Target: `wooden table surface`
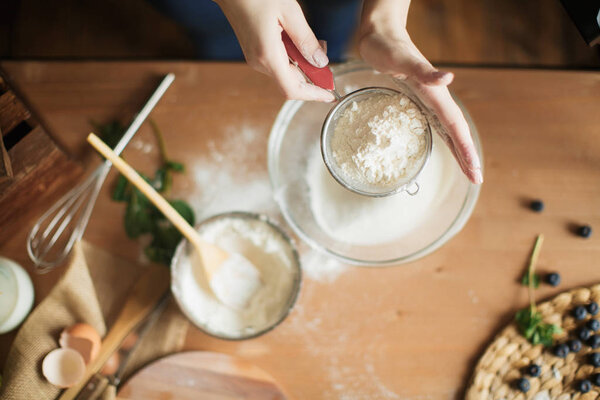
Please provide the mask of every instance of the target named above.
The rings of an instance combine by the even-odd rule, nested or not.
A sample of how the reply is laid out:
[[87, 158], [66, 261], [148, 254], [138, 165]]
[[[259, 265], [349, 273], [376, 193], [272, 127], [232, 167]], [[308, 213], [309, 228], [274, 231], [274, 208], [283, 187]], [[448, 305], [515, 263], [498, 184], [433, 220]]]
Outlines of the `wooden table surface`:
[[[600, 230], [600, 73], [493, 69], [456, 69], [455, 91], [470, 112], [481, 135], [485, 159], [485, 182], [475, 212], [463, 231], [441, 249], [423, 259], [404, 266], [382, 269], [352, 268], [330, 282], [305, 280], [297, 306], [285, 322], [272, 332], [250, 341], [228, 342], [212, 338], [191, 327], [185, 348], [222, 352], [247, 358], [274, 376], [297, 399], [460, 399], [477, 358], [494, 335], [526, 302], [526, 291], [516, 284], [538, 232], [547, 235], [540, 261], [541, 270], [558, 270], [564, 281], [559, 288], [544, 287], [537, 292], [541, 299], [565, 289], [600, 281], [600, 235], [597, 231], [587, 241], [572, 234], [572, 225], [587, 223]], [[269, 79], [239, 64], [143, 62], [5, 62], [1, 64], [62, 144], [87, 162], [93, 158], [83, 142], [91, 119], [103, 122], [113, 117], [127, 119], [138, 110], [162, 74], [173, 70], [178, 77], [152, 115], [164, 132], [171, 156], [188, 164], [218, 147], [221, 139], [251, 129], [255, 136], [251, 148], [231, 146], [224, 160], [245, 158], [259, 173], [266, 174], [266, 141], [272, 123], [284, 99]], [[102, 192], [84, 238], [131, 261], [139, 257], [139, 244], [126, 238], [121, 225], [123, 206], [109, 201], [107, 184]], [[24, 245], [29, 225], [11, 227], [15, 236], [0, 245], [0, 253], [31, 268]], [[151, 171], [156, 162], [156, 150], [146, 151], [128, 149], [124, 155], [139, 168]], [[33, 275], [38, 302], [46, 295], [62, 271], [58, 270], [45, 276]], [[189, 174], [176, 180], [175, 192], [186, 197], [193, 193], [194, 178]], [[523, 203], [532, 198], [543, 198], [547, 209], [541, 214], [530, 212]], [[0, 336], [0, 362], [4, 360], [14, 334]], [[140, 140], [152, 141], [147, 125], [139, 133]], [[43, 210], [31, 210], [29, 221]]]

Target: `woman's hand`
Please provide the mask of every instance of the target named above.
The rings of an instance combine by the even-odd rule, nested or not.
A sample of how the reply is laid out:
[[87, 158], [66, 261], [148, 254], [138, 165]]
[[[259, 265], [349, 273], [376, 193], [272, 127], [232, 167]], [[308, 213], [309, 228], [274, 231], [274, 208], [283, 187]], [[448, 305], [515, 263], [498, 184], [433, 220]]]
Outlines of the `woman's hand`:
[[334, 100], [334, 96], [326, 90], [307, 83], [300, 71], [290, 63], [281, 38], [282, 29], [286, 32], [305, 58], [314, 66], [323, 67], [327, 65], [329, 61], [323, 49], [310, 28], [299, 5], [296, 0], [216, 0], [228, 19], [234, 30], [241, 46], [248, 64], [258, 71], [273, 77], [286, 97], [290, 99], [311, 100], [330, 102]]
[[464, 173], [472, 182], [478, 184], [483, 182], [480, 161], [470, 134], [470, 129], [460, 109], [451, 96], [446, 86], [453, 81], [453, 74], [440, 71], [433, 67], [412, 42], [405, 28], [409, 4], [409, 0], [365, 0], [360, 30], [359, 49], [362, 58], [377, 70], [405, 80], [408, 85], [412, 87], [421, 99], [438, 117], [445, 132], [438, 130], [449, 147]]

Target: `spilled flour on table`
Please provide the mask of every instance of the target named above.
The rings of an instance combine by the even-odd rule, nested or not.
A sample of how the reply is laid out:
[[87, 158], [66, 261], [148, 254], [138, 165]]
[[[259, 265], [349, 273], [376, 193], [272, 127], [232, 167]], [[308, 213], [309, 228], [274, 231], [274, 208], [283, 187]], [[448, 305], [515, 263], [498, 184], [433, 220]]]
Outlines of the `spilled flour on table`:
[[468, 290], [467, 294], [472, 304], [478, 304], [479, 302], [479, 298], [476, 294], [474, 290], [470, 289], [471, 290]]
[[152, 150], [156, 148], [155, 144], [151, 142], [149, 142], [145, 140], [140, 137], [137, 137], [133, 138], [130, 144], [131, 147], [139, 151], [143, 154], [148, 154], [153, 151]]
[[[261, 130], [249, 125], [239, 127], [232, 127], [225, 131], [218, 140], [212, 140], [207, 143], [208, 154], [195, 160], [188, 167], [188, 174], [195, 182], [193, 192], [187, 196], [198, 221], [220, 213], [232, 211], [244, 211], [258, 213], [264, 213], [290, 233], [273, 197], [264, 155], [267, 148], [268, 134]], [[349, 267], [334, 259], [312, 249], [297, 239], [296, 242], [301, 258], [302, 269], [306, 278], [323, 283], [332, 283]]]
[[302, 268], [305, 276], [312, 280], [324, 283], [330, 283], [335, 282], [339, 276], [346, 272], [351, 267], [333, 258], [319, 252], [302, 243], [298, 247], [301, 257]]
[[[349, 364], [346, 359], [348, 355], [343, 353], [336, 355], [336, 351], [328, 351], [334, 348], [342, 348], [350, 346], [356, 333], [350, 325], [340, 324], [333, 328], [326, 323], [331, 322], [331, 316], [320, 316], [310, 317], [302, 305], [297, 305], [289, 318], [288, 327], [301, 342], [303, 348], [319, 363], [314, 367], [319, 369], [319, 374], [328, 385], [328, 389], [320, 393], [320, 398], [342, 400], [408, 400], [388, 388], [378, 373], [374, 353], [375, 348], [381, 339], [381, 335], [375, 334], [371, 339], [371, 343], [357, 353], [349, 356], [359, 358], [359, 366]], [[307, 288], [306, 296], [311, 296], [313, 291]]]
[[223, 139], [218, 141], [210, 140], [207, 145], [209, 150], [207, 156], [196, 159], [189, 167], [189, 173], [195, 182], [195, 191], [189, 196], [191, 205], [195, 212], [198, 221], [219, 213], [234, 211], [246, 211], [266, 214], [274, 218], [278, 213], [277, 206], [272, 197], [270, 184], [266, 170], [259, 168], [252, 170], [241, 167], [249, 165], [257, 166], [259, 150], [266, 149], [266, 135], [250, 126], [243, 126], [240, 128], [230, 129], [223, 134]]
[[338, 360], [336, 357], [330, 359], [331, 363], [329, 371], [329, 377], [334, 382], [333, 387], [338, 399], [343, 400], [369, 400], [373, 399], [398, 400], [402, 399], [398, 394], [386, 387], [377, 374], [373, 364], [367, 363], [364, 366], [364, 370], [357, 375], [348, 367], [340, 367]]

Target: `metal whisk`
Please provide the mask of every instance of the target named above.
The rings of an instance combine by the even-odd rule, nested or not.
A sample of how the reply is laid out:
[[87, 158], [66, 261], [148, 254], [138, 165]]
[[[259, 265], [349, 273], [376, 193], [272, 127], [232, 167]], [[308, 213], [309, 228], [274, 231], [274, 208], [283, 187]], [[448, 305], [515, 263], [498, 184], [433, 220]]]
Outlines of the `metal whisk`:
[[[99, 192], [112, 165], [110, 161], [106, 160], [84, 181], [66, 194], [41, 216], [32, 229], [27, 240], [27, 251], [36, 268], [37, 273], [46, 273], [62, 263], [70, 253], [74, 245], [83, 235]], [[115, 154], [121, 153], [176, 77], [173, 73], [169, 73], [162, 81], [132, 122], [114, 149]]]

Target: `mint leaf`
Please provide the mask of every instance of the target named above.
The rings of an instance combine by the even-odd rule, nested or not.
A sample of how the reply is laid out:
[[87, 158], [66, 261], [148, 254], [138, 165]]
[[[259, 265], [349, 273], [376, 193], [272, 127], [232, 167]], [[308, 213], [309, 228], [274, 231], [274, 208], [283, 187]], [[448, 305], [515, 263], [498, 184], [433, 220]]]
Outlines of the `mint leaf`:
[[130, 193], [128, 193], [129, 183], [127, 179], [123, 176], [119, 174], [112, 196], [113, 201], [122, 202], [128, 201]]
[[[177, 246], [182, 239], [182, 235], [140, 191], [128, 182], [125, 177], [119, 174], [112, 193], [112, 200], [125, 203], [124, 228], [127, 235], [131, 238], [137, 238], [143, 235], [150, 235], [151, 239], [150, 243], [144, 250], [147, 257], [154, 262], [170, 265], [171, 259]], [[182, 172], [186, 169], [182, 163], [167, 159], [164, 140], [155, 123], [151, 122], [162, 155], [162, 164], [156, 170], [152, 179], [142, 174], [139, 174], [159, 192], [167, 196], [172, 185], [172, 172]], [[94, 128], [105, 143], [114, 148], [126, 130], [117, 120], [104, 125], [94, 124]], [[182, 200], [170, 200], [171, 204], [189, 224], [194, 225], [195, 215], [189, 204]]]
[[178, 212], [192, 227], [195, 223], [195, 216], [193, 211], [189, 205], [185, 201], [181, 200], [173, 200], [169, 202]]
[[170, 175], [168, 170], [164, 166], [156, 170], [155, 176], [152, 183], [153, 187], [160, 193], [170, 190], [171, 182]]
[[531, 255], [529, 264], [526, 273], [521, 279], [521, 283], [529, 288], [529, 298], [530, 304], [528, 308], [520, 310], [516, 313], [515, 318], [516, 323], [520, 332], [528, 341], [534, 345], [542, 344], [547, 347], [553, 345], [554, 341], [553, 335], [563, 331], [558, 325], [544, 323], [541, 313], [536, 311], [536, 306], [533, 294], [533, 290], [539, 286], [540, 280], [539, 276], [535, 272], [535, 267], [544, 238], [543, 235], [538, 235]]
[[118, 143], [126, 131], [126, 127], [125, 127], [118, 121], [114, 120], [110, 122], [105, 124], [99, 124], [92, 121], [91, 124], [99, 137], [111, 148], [114, 148]]
[[515, 318], [518, 328], [521, 333], [528, 341], [534, 345], [541, 344], [546, 347], [552, 346], [554, 342], [553, 334], [562, 333], [562, 329], [556, 325], [552, 324], [548, 324], [543, 322], [541, 314], [529, 308], [525, 308], [517, 312]]
[[151, 214], [150, 203], [144, 195], [136, 189], [134, 189], [126, 208], [124, 223], [125, 230], [128, 236], [132, 238], [136, 238], [143, 234], [151, 232], [154, 224], [153, 219]]
[[171, 170], [177, 172], [184, 172], [185, 169], [183, 164], [178, 162], [172, 161], [167, 161], [166, 163], [166, 167]]

